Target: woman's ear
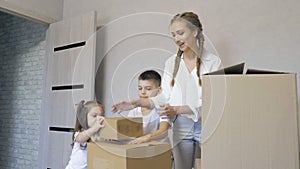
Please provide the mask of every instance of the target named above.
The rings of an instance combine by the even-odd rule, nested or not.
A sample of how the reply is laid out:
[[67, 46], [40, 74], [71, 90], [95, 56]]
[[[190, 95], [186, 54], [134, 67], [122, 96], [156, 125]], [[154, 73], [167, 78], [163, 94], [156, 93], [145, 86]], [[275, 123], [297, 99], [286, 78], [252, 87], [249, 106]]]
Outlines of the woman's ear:
[[193, 36], [196, 38], [198, 35], [198, 30], [195, 29], [193, 32]]

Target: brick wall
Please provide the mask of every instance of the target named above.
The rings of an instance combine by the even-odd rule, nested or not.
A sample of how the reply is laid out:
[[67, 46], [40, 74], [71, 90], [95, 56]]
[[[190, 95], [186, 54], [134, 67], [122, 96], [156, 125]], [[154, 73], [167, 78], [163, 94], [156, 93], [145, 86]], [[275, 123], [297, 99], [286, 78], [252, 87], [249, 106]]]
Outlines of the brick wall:
[[45, 68], [44, 58], [45, 56], [45, 38], [48, 25], [34, 22], [29, 20], [0, 12], [0, 169], [11, 169], [15, 168], [26, 169], [38, 169], [39, 131], [39, 126], [42, 101], [42, 89], [44, 80]]

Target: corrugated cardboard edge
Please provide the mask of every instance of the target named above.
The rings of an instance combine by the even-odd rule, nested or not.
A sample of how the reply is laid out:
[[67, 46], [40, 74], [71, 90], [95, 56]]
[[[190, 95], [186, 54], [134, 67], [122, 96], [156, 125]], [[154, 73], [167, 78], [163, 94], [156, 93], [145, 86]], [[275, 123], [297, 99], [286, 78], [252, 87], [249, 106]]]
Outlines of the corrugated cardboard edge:
[[[159, 142], [150, 142], [138, 144], [127, 144], [124, 142], [119, 142], [115, 141], [109, 142], [104, 141], [102, 142], [92, 142], [88, 143], [88, 147], [94, 147], [96, 146], [108, 152], [116, 155], [119, 156], [131, 158], [142, 158], [155, 156], [159, 154], [165, 153], [167, 151], [171, 149], [171, 145], [169, 143]], [[141, 152], [140, 150], [146, 148], [144, 147], [149, 147], [148, 152], [142, 152], [146, 155], [142, 156], [141, 157]], [[139, 153], [140, 154], [135, 154], [135, 153]]]

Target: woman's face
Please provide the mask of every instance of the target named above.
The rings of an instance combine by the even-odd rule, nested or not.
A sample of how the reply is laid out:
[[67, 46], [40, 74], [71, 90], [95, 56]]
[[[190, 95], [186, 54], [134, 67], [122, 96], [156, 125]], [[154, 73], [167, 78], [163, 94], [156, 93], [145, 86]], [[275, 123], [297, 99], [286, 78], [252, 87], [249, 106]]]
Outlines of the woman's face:
[[103, 116], [104, 112], [102, 108], [98, 106], [96, 106], [92, 108], [91, 109], [87, 115], [87, 119], [88, 125], [89, 127], [93, 126], [94, 122], [95, 124], [96, 119], [100, 117], [101, 116]]
[[160, 90], [160, 86], [157, 85], [154, 81], [155, 80], [139, 80], [138, 84], [139, 96], [141, 98], [147, 98], [156, 96], [159, 92]]
[[188, 23], [185, 22], [180, 20], [175, 20], [171, 25], [171, 32], [174, 42], [178, 45], [180, 50], [184, 52], [188, 51], [186, 50], [196, 49], [196, 41], [197, 31], [193, 30], [195, 31], [192, 30], [188, 27], [187, 26]]

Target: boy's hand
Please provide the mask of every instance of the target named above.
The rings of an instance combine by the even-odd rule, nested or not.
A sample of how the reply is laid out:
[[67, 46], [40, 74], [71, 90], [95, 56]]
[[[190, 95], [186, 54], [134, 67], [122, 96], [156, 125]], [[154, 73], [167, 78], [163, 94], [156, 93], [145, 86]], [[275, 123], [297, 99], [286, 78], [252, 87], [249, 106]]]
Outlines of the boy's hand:
[[142, 136], [135, 139], [129, 142], [128, 144], [138, 144], [148, 142], [150, 141], [150, 135], [144, 135], [146, 136]]
[[122, 101], [113, 105], [111, 111], [114, 113], [118, 113], [118, 114], [124, 111], [127, 111], [135, 108], [135, 105], [133, 104], [134, 100], [128, 100], [126, 101]]

